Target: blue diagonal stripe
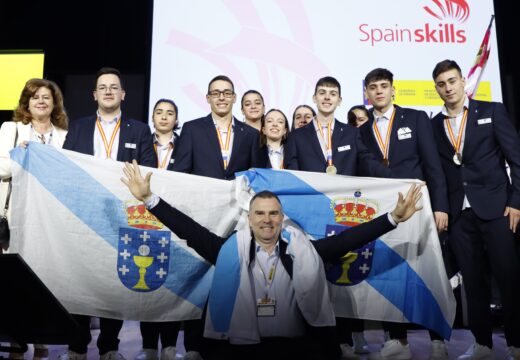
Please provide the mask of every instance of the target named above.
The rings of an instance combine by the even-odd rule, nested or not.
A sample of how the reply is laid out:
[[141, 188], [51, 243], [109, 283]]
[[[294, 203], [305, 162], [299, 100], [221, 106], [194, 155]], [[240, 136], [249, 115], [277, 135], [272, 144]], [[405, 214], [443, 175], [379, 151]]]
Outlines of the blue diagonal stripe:
[[210, 311], [211, 319], [214, 329], [219, 332], [228, 332], [233, 310], [240, 282], [240, 264], [238, 252], [236, 233], [227, 240], [221, 248], [218, 256], [208, 304]]
[[[421, 278], [400, 255], [382, 241], [377, 239], [375, 246], [373, 266], [366, 281], [372, 286], [383, 296], [400, 310], [408, 320], [434, 330], [448, 340], [451, 334], [451, 327], [446, 320], [438, 303], [433, 294]], [[276, 194], [281, 200], [285, 214], [300, 226], [303, 230], [317, 239], [325, 237], [325, 231], [327, 224], [336, 224], [331, 204], [331, 199], [291, 173], [266, 169], [255, 169], [237, 174], [246, 176], [252, 189], [257, 193], [263, 190], [269, 190]], [[406, 299], [414, 299], [407, 302]]]
[[[11, 159], [21, 165], [23, 169], [33, 175], [38, 181], [45, 188], [80, 220], [114, 248], [118, 249], [119, 227], [128, 227], [125, 203], [119, 199], [88, 173], [79, 167], [62, 153], [50, 146], [31, 142], [26, 150], [18, 147], [11, 151]], [[171, 241], [169, 275], [163, 286], [182, 298], [201, 308], [204, 307], [211, 282], [212, 272], [210, 265], [197, 258], [175, 243]]]

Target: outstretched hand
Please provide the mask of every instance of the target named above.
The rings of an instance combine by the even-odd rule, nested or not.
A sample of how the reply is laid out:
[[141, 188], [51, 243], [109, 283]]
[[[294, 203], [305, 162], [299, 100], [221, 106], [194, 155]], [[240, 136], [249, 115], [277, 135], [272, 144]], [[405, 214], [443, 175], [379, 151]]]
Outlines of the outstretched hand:
[[126, 177], [121, 178], [121, 180], [128, 188], [132, 194], [136, 199], [144, 202], [146, 200], [152, 195], [150, 188], [150, 181], [152, 174], [152, 172], [147, 173], [143, 179], [138, 165], [135, 159], [131, 163], [125, 162], [125, 167], [122, 169]]
[[403, 197], [403, 194], [399, 192], [397, 204], [395, 208], [391, 213], [392, 218], [398, 223], [403, 222], [407, 220], [416, 212], [422, 209], [422, 206], [416, 207], [417, 203], [422, 196], [421, 189], [422, 185], [412, 184], [405, 197]]

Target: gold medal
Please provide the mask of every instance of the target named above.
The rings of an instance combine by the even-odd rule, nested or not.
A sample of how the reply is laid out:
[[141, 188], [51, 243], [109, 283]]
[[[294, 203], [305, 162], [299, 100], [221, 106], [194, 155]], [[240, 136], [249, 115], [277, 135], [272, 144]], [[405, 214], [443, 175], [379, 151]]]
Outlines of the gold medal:
[[326, 167], [326, 173], [329, 174], [333, 175], [337, 174], [337, 169], [334, 165], [330, 165]]
[[453, 157], [453, 161], [456, 165], [460, 166], [462, 163], [462, 155], [460, 153], [456, 152]]

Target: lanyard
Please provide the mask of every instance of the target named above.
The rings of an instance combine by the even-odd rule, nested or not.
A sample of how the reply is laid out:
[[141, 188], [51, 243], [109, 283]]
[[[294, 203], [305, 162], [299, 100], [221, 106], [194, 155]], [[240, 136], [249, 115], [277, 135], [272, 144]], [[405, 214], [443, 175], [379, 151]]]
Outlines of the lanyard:
[[[158, 161], [157, 165], [159, 169], [164, 169], [167, 167], [167, 163], [170, 157], [170, 155], [173, 149], [172, 143], [170, 142], [168, 146], [168, 150], [161, 163], [160, 158], [160, 156], [158, 150], [157, 144], [155, 142], [154, 145], [154, 149], [157, 157], [157, 161]], [[162, 150], [161, 153], [164, 153]]]
[[450, 138], [450, 140], [455, 150], [456, 154], [460, 154], [459, 150], [461, 145], [463, 132], [465, 127], [468, 112], [467, 108], [466, 108], [463, 115], [458, 134], [457, 140], [455, 140], [454, 134], [448, 117], [445, 117], [445, 121], [448, 131]]
[[318, 129], [321, 136], [321, 137], [325, 143], [326, 147], [326, 151], [327, 157], [326, 155], [327, 160], [327, 164], [332, 167], [332, 142], [331, 138], [332, 134], [332, 120], [327, 123], [327, 140], [329, 141], [326, 141], [321, 124], [317, 120]]
[[377, 123], [375, 120], [373, 123], [373, 130], [376, 137], [376, 141], [377, 141], [383, 155], [383, 158], [384, 162], [388, 162], [389, 145], [390, 137], [393, 125], [393, 123], [396, 111], [394, 107], [394, 109], [392, 113], [387, 131], [386, 136], [385, 142], [383, 142], [383, 140], [378, 128]]
[[230, 141], [231, 137], [232, 121], [230, 121], [230, 123], [228, 127], [226, 140], [225, 144], [223, 143], [221, 134], [218, 125], [216, 125], [217, 135], [219, 142], [222, 154], [224, 169], [226, 169], [227, 168], [229, 159], [228, 158]]
[[274, 261], [269, 270], [268, 274], [266, 274], [261, 265], [259, 261], [257, 261], [258, 265], [258, 269], [259, 268], [265, 283], [265, 287], [266, 291], [265, 296], [267, 299], [269, 290], [273, 283], [279, 259], [279, 255]]
[[98, 115], [96, 120], [96, 124], [99, 131], [104, 144], [104, 146], [106, 153], [107, 159], [111, 158], [111, 154], [114, 141], [117, 134], [119, 130], [121, 122], [121, 116], [118, 120], [114, 129], [109, 143], [108, 144], [107, 139], [100, 120]]

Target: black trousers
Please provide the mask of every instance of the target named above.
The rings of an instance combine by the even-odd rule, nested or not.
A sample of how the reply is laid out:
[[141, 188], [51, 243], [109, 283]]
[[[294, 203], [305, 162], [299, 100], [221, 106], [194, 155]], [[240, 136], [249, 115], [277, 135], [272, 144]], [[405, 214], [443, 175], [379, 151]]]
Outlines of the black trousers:
[[503, 217], [489, 221], [480, 219], [470, 208], [463, 211], [460, 216], [451, 226], [449, 237], [449, 243], [455, 255], [461, 270], [468, 307], [468, 314], [469, 326], [478, 343], [492, 348], [492, 320], [490, 308], [490, 298], [491, 294], [489, 278], [489, 271], [493, 274], [497, 282], [502, 300], [504, 319], [504, 331], [508, 346], [520, 347], [520, 265], [513, 232], [509, 231], [509, 217]]
[[[100, 333], [98, 337], [97, 344], [99, 350], [99, 354], [102, 355], [110, 351], [117, 351], [118, 349], [119, 341], [118, 336], [123, 324], [122, 320], [104, 318], [100, 318]], [[90, 331], [90, 316], [72, 314], [73, 318], [78, 322], [78, 332], [72, 336], [69, 345], [70, 350], [80, 354], [86, 354], [88, 350], [88, 345], [92, 339]]]
[[337, 340], [339, 344], [348, 344], [349, 346], [353, 346], [353, 342], [352, 335], [353, 332], [360, 332], [364, 331], [364, 320], [361, 319], [336, 317], [336, 330]]
[[180, 327], [181, 322], [175, 322], [172, 321], [168, 322], [140, 322], [140, 329], [143, 341], [143, 349], [158, 349], [158, 341], [160, 337], [162, 347], [163, 349], [171, 346], [175, 347]]

